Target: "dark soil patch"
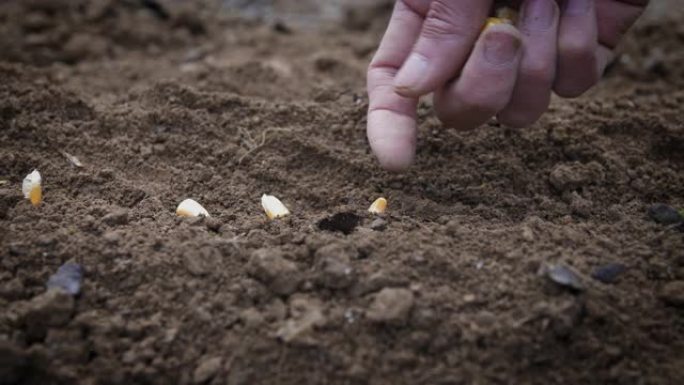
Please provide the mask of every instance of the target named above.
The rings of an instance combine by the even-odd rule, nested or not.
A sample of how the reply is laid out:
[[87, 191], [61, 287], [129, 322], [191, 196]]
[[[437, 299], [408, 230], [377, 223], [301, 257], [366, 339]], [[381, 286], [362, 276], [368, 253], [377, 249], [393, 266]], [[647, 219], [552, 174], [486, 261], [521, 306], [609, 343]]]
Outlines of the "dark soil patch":
[[337, 213], [330, 217], [322, 219], [318, 223], [318, 228], [322, 230], [334, 232], [339, 232], [348, 235], [352, 233], [361, 222], [362, 218], [354, 213], [344, 212], [346, 213]]

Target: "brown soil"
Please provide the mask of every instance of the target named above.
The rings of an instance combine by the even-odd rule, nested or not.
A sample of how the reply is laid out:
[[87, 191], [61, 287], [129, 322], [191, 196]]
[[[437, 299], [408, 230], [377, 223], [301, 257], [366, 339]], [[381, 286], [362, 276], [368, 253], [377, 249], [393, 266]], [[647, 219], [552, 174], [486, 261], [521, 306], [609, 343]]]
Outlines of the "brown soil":
[[[531, 129], [513, 130], [491, 124], [470, 134], [442, 128], [423, 103], [418, 163], [405, 175], [388, 174], [378, 168], [365, 140], [364, 70], [387, 18], [387, 5], [349, 13], [345, 22], [312, 34], [287, 25], [241, 20], [206, 2], [162, 2], [164, 13], [135, 1], [4, 0], [0, 8], [0, 201], [0, 384], [362, 384], [680, 384], [684, 375], [684, 240], [680, 227], [659, 225], [647, 217], [648, 206], [659, 201], [684, 208], [684, 18], [671, 11], [667, 19], [642, 23], [626, 41], [625, 53], [599, 88], [577, 101], [556, 100], [548, 114]], [[44, 292], [48, 278], [67, 260], [82, 264], [85, 272], [82, 294], [74, 299], [61, 292]], [[586, 290], [577, 292], [556, 286], [540, 273], [547, 264], [563, 264], [578, 272]], [[34, 209], [21, 195], [21, 180], [36, 167], [44, 177], [44, 205]], [[294, 214], [285, 220], [267, 221], [258, 202], [264, 192], [280, 197]], [[209, 219], [180, 219], [173, 214], [177, 203], [192, 196], [214, 215]], [[611, 285], [590, 278], [595, 267], [619, 262], [629, 269]], [[364, 212], [377, 196], [387, 196], [391, 209], [382, 222]], [[324, 228], [346, 227], [348, 234], [319, 229], [321, 219], [347, 212], [323, 224]], [[61, 151], [77, 156], [85, 167], [71, 166]]]

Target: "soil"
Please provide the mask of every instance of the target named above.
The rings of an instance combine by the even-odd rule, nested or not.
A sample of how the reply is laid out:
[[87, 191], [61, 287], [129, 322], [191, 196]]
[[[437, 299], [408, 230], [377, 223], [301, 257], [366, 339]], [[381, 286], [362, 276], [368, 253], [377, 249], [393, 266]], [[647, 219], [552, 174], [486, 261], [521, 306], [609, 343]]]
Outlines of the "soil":
[[[442, 128], [425, 100], [420, 106], [421, 128], [417, 164], [404, 175], [381, 171], [366, 145], [364, 71], [386, 22], [390, 4], [381, 1], [347, 14], [340, 22], [328, 22], [317, 31], [269, 19], [244, 19], [212, 2], [65, 0], [6, 0], [0, 7], [0, 296], [0, 384], [680, 384], [684, 374], [684, 241], [681, 225], [662, 225], [648, 217], [649, 207], [657, 202], [684, 209], [684, 17], [673, 8], [662, 18], [647, 18], [627, 38], [620, 57], [602, 84], [579, 100], [555, 100], [548, 114], [530, 129], [512, 130], [493, 123], [469, 133]], [[66, 261], [81, 264], [84, 277], [80, 296], [45, 288], [50, 276]], [[43, 175], [44, 203], [34, 208], [21, 194], [21, 180], [35, 168]], [[269, 222], [258, 203], [264, 192], [279, 197], [294, 214]], [[213, 217], [193, 219], [175, 217], [175, 207], [187, 197], [199, 201]], [[380, 219], [365, 212], [372, 201], [387, 196], [390, 210]], [[553, 283], [545, 274], [551, 264], [569, 282], [569, 288]], [[63, 153], [78, 157], [83, 167], [76, 167]]]

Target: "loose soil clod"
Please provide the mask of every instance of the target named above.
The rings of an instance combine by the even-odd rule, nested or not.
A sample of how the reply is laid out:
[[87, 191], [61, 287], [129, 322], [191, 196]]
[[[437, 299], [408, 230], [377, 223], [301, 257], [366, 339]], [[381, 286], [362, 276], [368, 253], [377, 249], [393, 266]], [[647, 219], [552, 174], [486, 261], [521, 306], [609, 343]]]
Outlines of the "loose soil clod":
[[385, 288], [376, 295], [365, 316], [372, 322], [393, 325], [401, 325], [405, 324], [414, 305], [414, 295], [410, 290], [401, 288]]

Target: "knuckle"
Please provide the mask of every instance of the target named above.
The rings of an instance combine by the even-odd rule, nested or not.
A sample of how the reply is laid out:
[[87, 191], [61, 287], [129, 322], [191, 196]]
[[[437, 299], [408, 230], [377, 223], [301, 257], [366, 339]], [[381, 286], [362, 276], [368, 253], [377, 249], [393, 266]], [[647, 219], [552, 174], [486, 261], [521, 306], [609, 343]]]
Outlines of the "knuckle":
[[583, 41], [579, 39], [561, 39], [558, 48], [561, 55], [568, 58], [576, 60], [583, 60], [581, 61], [590, 60], [594, 55], [595, 49], [595, 45], [591, 43]]
[[424, 37], [431, 39], [439, 39], [450, 38], [456, 36], [463, 36], [467, 34], [469, 24], [464, 22], [453, 10], [453, 5], [449, 5], [450, 1], [438, 1], [432, 2], [426, 16], [422, 32]]
[[532, 63], [527, 66], [521, 69], [521, 76], [525, 81], [530, 82], [537, 84], [546, 84], [544, 85], [552, 84], [555, 74], [555, 70], [552, 66], [545, 63]]
[[473, 114], [492, 116], [505, 107], [507, 101], [497, 95], [498, 96], [486, 96], [475, 94], [471, 94], [466, 97], [463, 97], [461, 101], [463, 108]]
[[410, 6], [406, 5], [405, 6], [397, 8], [393, 14], [393, 18], [403, 23], [411, 22], [415, 16], [415, 15], [419, 13]]
[[394, 77], [397, 71], [395, 68], [391, 68], [383, 66], [379, 66], [372, 63], [368, 68], [366, 75], [367, 75], [367, 82], [375, 84], [391, 84]]

